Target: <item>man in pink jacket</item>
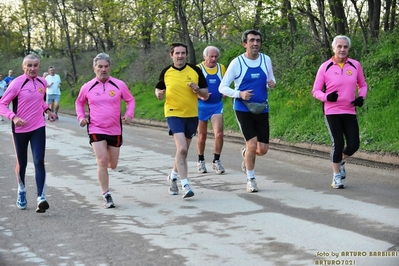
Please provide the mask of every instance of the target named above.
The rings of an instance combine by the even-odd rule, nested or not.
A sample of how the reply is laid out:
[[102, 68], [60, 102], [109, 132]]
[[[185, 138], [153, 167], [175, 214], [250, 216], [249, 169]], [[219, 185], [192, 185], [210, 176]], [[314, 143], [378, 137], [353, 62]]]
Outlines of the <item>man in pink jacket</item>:
[[332, 141], [332, 146], [331, 159], [333, 172], [332, 187], [338, 189], [345, 188], [342, 179], [346, 179], [345, 159], [355, 153], [359, 148], [360, 143], [359, 134], [359, 127], [356, 114], [356, 107], [362, 107], [367, 93], [367, 85], [362, 68], [359, 62], [348, 57], [349, 49], [351, 45], [351, 40], [347, 36], [339, 35], [334, 38], [332, 45], [334, 56], [322, 64], [317, 73], [312, 91], [313, 97], [323, 102], [325, 119]]
[[[114, 208], [115, 206], [109, 190], [109, 179], [108, 168], [115, 169], [118, 163], [120, 151], [120, 147], [122, 144], [122, 122], [130, 124], [134, 117], [135, 104], [135, 100], [126, 84], [120, 80], [110, 76], [111, 67], [111, 61], [110, 56], [104, 53], [99, 53], [93, 60], [93, 67], [96, 77], [83, 85], [81, 89], [75, 104], [76, 108], [77, 118], [81, 127], [87, 126], [87, 130], [89, 135], [89, 142], [92, 146], [97, 160], [97, 168], [98, 178], [103, 194], [105, 208]], [[126, 111], [121, 118], [121, 100], [126, 101]], [[86, 106], [88, 106], [88, 114], [86, 117]]]
[[[22, 64], [23, 74], [12, 80], [0, 101], [0, 115], [1, 115], [12, 121], [12, 134], [17, 160], [16, 171], [18, 186], [18, 198], [16, 204], [19, 209], [23, 210], [27, 208], [25, 177], [28, 158], [28, 145], [30, 143], [35, 169], [35, 177], [37, 189], [37, 207], [36, 212], [43, 213], [50, 207], [45, 197], [46, 179], [45, 164], [44, 164], [46, 140], [45, 121], [44, 113], [47, 114], [51, 122], [55, 121], [57, 116], [51, 112], [45, 101], [45, 96], [47, 83], [46, 80], [38, 75], [40, 64], [39, 59], [34, 55], [29, 54], [25, 57]], [[13, 110], [9, 110], [8, 105], [12, 102]]]

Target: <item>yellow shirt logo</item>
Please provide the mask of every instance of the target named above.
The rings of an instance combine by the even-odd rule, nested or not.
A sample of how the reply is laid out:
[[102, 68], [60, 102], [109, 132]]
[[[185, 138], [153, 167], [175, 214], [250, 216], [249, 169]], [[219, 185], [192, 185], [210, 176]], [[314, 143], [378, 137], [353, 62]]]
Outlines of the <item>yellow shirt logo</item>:
[[110, 96], [113, 97], [115, 96], [115, 91], [113, 90], [112, 89], [109, 93]]
[[40, 86], [39, 91], [42, 95], [45, 91], [44, 88], [41, 88]]
[[347, 70], [347, 75], [350, 76], [352, 75], [352, 71], [351, 70]]

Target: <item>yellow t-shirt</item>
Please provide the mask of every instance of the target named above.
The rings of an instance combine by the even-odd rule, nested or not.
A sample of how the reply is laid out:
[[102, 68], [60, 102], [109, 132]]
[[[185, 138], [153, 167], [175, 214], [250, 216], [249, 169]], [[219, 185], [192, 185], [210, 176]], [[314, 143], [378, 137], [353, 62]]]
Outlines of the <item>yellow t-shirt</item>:
[[165, 117], [179, 117], [183, 118], [196, 117], [198, 116], [198, 101], [197, 94], [192, 91], [192, 89], [187, 85], [192, 82], [196, 84], [201, 88], [207, 88], [207, 82], [201, 70], [196, 65], [187, 64], [181, 69], [176, 69], [173, 65], [166, 68], [161, 72], [156, 88], [161, 89], [165, 89], [165, 100], [164, 109]]

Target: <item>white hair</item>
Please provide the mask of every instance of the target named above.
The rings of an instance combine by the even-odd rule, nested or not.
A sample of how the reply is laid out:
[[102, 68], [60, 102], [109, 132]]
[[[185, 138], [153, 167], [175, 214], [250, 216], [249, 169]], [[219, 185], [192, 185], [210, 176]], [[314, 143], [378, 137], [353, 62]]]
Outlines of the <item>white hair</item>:
[[343, 39], [347, 40], [349, 48], [351, 47], [351, 42], [350, 38], [344, 35], [339, 35], [335, 37], [332, 42], [332, 48], [334, 49], [336, 45], [337, 40], [339, 39]]
[[220, 55], [220, 51], [217, 47], [213, 46], [208, 46], [204, 49], [203, 54], [203, 56], [207, 56], [208, 55], [208, 51], [211, 49], [213, 49], [217, 51], [218, 55]]

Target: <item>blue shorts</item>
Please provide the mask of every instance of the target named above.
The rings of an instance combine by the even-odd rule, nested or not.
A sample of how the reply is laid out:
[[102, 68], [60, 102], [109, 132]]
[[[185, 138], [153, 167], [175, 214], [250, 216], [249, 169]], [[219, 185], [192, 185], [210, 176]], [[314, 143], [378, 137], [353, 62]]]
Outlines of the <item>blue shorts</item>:
[[168, 124], [169, 131], [169, 135], [172, 135], [176, 133], [184, 133], [186, 138], [188, 139], [192, 139], [196, 134], [198, 125], [198, 117], [185, 118], [177, 117], [167, 117], [166, 120]]
[[55, 102], [59, 103], [60, 101], [60, 95], [58, 94], [48, 94], [47, 97], [47, 104], [51, 104], [51, 103]]
[[102, 141], [104, 140], [106, 141], [108, 146], [119, 147], [122, 145], [123, 141], [122, 135], [115, 135], [97, 134], [89, 134], [89, 136], [90, 142], [89, 140], [90, 145], [94, 142]]
[[209, 104], [202, 101], [199, 101], [198, 112], [198, 117], [200, 121], [205, 121], [205, 122], [211, 119], [212, 115], [217, 114], [223, 114], [223, 102], [221, 101], [217, 103], [215, 103]]

